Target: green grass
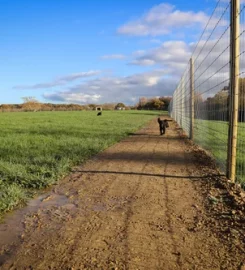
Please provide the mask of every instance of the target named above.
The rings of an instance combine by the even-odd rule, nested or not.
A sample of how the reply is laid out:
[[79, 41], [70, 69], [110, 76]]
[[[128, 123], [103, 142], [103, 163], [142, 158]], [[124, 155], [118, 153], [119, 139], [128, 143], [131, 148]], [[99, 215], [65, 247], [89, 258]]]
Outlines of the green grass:
[[[220, 121], [211, 121], [205, 120], [195, 119], [194, 140], [197, 144], [201, 146], [208, 151], [213, 155], [222, 171], [226, 171], [227, 150], [228, 134], [228, 122]], [[237, 158], [237, 170], [236, 168], [237, 181], [241, 183], [245, 188], [245, 147], [244, 149], [245, 143], [245, 123], [239, 123], [238, 130]]]
[[102, 116], [97, 117], [95, 111], [81, 111], [79, 112], [46, 112], [24, 113], [0, 113], [0, 120], [0, 214], [7, 211], [11, 210], [24, 201], [37, 190], [45, 188], [55, 183], [58, 179], [67, 174], [73, 166], [83, 162], [92, 156], [114, 144], [138, 129], [147, 123], [151, 119], [164, 112], [154, 111], [104, 111]]

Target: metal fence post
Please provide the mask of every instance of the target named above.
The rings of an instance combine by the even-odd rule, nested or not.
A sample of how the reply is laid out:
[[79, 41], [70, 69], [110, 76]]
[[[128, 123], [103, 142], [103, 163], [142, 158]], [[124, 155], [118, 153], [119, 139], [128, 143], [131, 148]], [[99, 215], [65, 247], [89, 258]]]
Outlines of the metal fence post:
[[193, 140], [194, 138], [194, 69], [193, 60], [191, 57], [190, 62], [190, 139]]
[[235, 181], [236, 175], [236, 158], [237, 138], [238, 118], [239, 100], [238, 102], [239, 88], [239, 77], [240, 61], [239, 57], [240, 51], [240, 37], [239, 39], [240, 31], [240, 0], [231, 0], [231, 17], [230, 38], [231, 42], [230, 47], [231, 45], [230, 56], [230, 83], [229, 106], [229, 129], [228, 140], [227, 173], [227, 177], [233, 181]]

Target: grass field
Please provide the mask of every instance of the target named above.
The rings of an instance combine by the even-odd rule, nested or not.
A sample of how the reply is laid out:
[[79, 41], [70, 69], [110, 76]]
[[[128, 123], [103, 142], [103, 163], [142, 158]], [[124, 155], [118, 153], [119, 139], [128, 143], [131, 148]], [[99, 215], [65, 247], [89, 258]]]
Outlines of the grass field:
[[119, 141], [130, 133], [137, 130], [160, 113], [162, 114], [167, 112], [151, 111], [104, 111], [103, 116], [97, 117], [95, 111], [82, 111], [78, 112], [46, 112], [24, 113], [4, 113], [0, 114], [0, 126], [1, 130], [0, 137], [0, 214], [10, 210], [23, 202], [37, 191], [53, 184], [60, 178], [68, 173], [73, 166], [81, 163], [97, 153], [103, 150]]
[[[227, 153], [228, 131], [229, 127], [228, 126], [228, 122], [220, 121], [215, 121], [195, 119], [194, 141], [205, 149], [212, 153], [221, 169], [225, 172], [226, 168]], [[237, 180], [245, 187], [245, 123], [239, 123], [238, 130], [237, 158], [237, 168], [236, 172], [237, 176]]]

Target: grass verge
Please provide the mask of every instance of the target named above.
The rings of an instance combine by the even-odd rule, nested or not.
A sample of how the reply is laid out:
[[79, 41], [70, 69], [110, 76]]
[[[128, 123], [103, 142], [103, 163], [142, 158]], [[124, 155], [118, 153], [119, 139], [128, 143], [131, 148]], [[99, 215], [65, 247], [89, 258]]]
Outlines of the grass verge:
[[[229, 130], [228, 122], [222, 121], [216, 121], [195, 119], [194, 139], [195, 143], [199, 145], [210, 152], [215, 158], [221, 170], [226, 171], [226, 165], [228, 146], [227, 148], [228, 142], [228, 128]], [[238, 128], [237, 154], [237, 166], [236, 170], [237, 180], [245, 189], [245, 152], [244, 148], [245, 144], [245, 123], [239, 123]]]

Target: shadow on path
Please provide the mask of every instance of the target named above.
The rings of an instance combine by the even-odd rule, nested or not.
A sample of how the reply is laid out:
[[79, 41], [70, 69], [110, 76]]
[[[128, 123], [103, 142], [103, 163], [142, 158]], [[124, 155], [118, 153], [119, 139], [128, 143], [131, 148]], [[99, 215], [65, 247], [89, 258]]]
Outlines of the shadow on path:
[[131, 175], [146, 176], [153, 177], [172, 178], [177, 178], [184, 179], [182, 178], [189, 179], [198, 179], [196, 178], [203, 179], [212, 177], [225, 176], [224, 174], [212, 174], [200, 176], [191, 176], [175, 175], [159, 174], [141, 173], [143, 172], [136, 173], [138, 172], [128, 172], [110, 171], [96, 171], [76, 170], [71, 171], [74, 173], [80, 172], [78, 173], [82, 173], [103, 174], [114, 174]]

